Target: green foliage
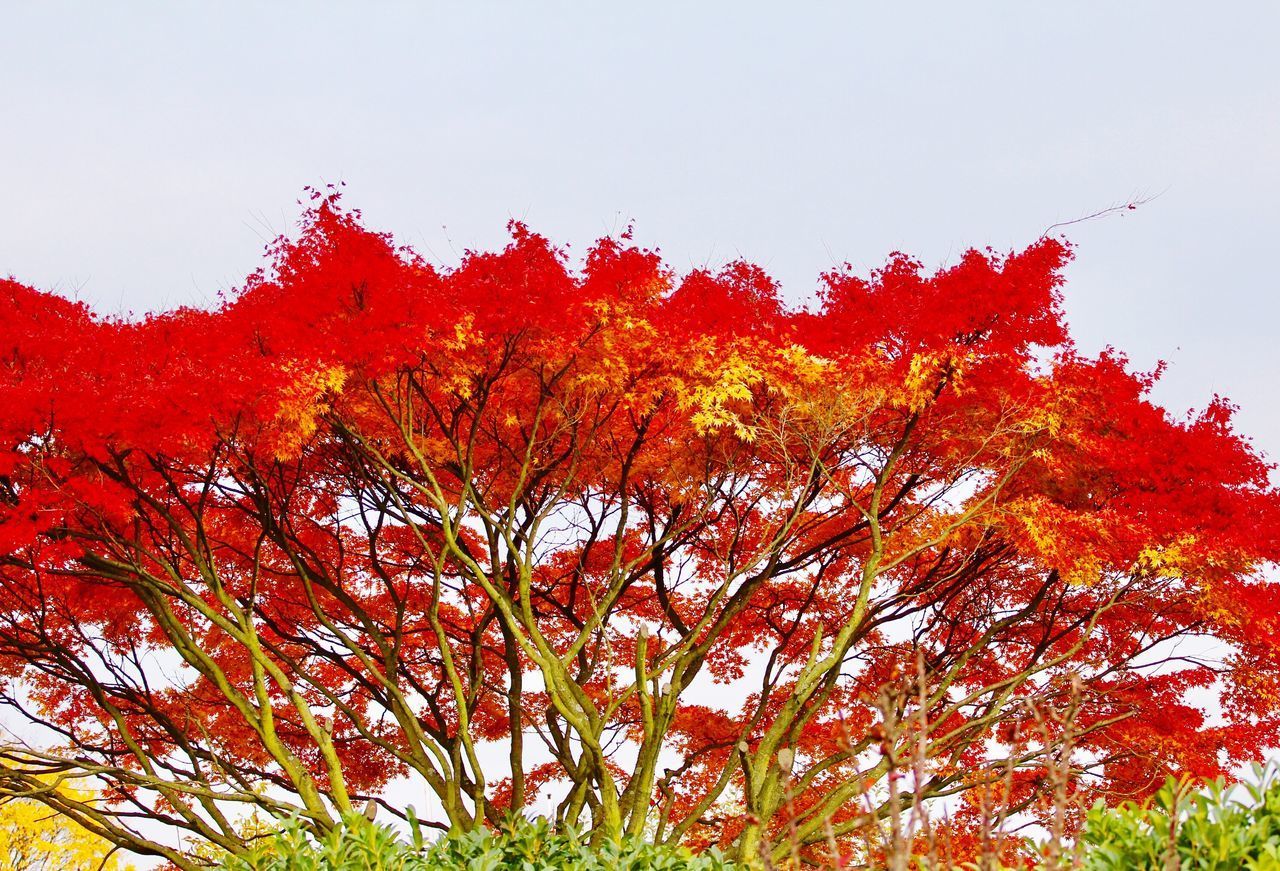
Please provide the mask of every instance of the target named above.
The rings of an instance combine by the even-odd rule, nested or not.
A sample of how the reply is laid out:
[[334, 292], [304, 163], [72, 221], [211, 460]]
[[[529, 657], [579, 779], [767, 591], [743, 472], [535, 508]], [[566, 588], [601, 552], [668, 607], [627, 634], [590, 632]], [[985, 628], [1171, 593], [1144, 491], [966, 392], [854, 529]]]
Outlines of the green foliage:
[[[738, 871], [742, 868], [714, 850], [695, 856], [684, 848], [656, 846], [637, 839], [591, 846], [575, 832], [558, 832], [544, 819], [515, 821], [499, 832], [481, 830], [428, 843], [411, 812], [411, 840], [405, 843], [391, 828], [374, 824], [357, 815], [321, 839], [312, 838], [299, 821], [286, 824], [279, 832], [259, 842], [248, 856], [223, 859], [223, 871]], [[1089, 811], [1075, 853], [1077, 865], [1069, 859], [1059, 867], [1103, 871], [1280, 871], [1280, 768], [1257, 768], [1253, 780], [1232, 787], [1219, 780], [1198, 789], [1189, 781], [1170, 778], [1150, 802], [1108, 808], [1100, 804]]]
[[1211, 782], [1198, 791], [1187, 782], [1170, 778], [1151, 802], [1111, 809], [1098, 805], [1089, 811], [1081, 840], [1083, 867], [1087, 871], [1144, 871], [1148, 869], [1193, 871], [1280, 871], [1280, 772], [1275, 768], [1256, 767], [1254, 781], [1231, 788], [1221, 781]]
[[402, 843], [391, 829], [366, 822], [362, 817], [354, 817], [321, 839], [313, 839], [299, 821], [289, 821], [276, 833], [257, 843], [247, 856], [225, 858], [220, 867], [229, 871], [417, 871], [429, 868], [423, 855]]
[[258, 844], [248, 856], [226, 858], [220, 867], [228, 871], [734, 871], [739, 867], [714, 850], [696, 856], [683, 848], [656, 846], [637, 839], [591, 847], [572, 832], [556, 833], [546, 820], [520, 820], [498, 833], [482, 830], [425, 844], [419, 826], [413, 825], [413, 843], [404, 843], [390, 828], [370, 823], [356, 816], [321, 839], [311, 838], [299, 822], [287, 823], [279, 833]]

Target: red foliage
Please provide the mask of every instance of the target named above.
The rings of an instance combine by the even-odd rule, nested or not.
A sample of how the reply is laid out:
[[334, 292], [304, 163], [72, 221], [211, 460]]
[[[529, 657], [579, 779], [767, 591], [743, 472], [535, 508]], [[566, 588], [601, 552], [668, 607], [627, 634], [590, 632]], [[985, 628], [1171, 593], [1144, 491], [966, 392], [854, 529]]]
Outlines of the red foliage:
[[[1112, 799], [1146, 794], [1171, 771], [1213, 777], [1275, 745], [1280, 720], [1280, 624], [1263, 567], [1279, 555], [1280, 499], [1267, 480], [1270, 467], [1232, 427], [1232, 406], [1218, 398], [1194, 418], [1177, 420], [1147, 399], [1155, 376], [1134, 373], [1118, 352], [1089, 358], [1072, 347], [1058, 303], [1068, 246], [1048, 238], [1008, 257], [975, 250], [935, 275], [901, 254], [867, 279], [832, 272], [815, 309], [788, 310], [769, 276], [747, 263], [677, 279], [654, 253], [603, 239], [573, 272], [563, 251], [519, 224], [503, 251], [470, 254], [456, 270], [437, 270], [325, 198], [309, 214], [299, 238], [275, 245], [272, 265], [213, 311], [177, 310], [134, 321], [106, 317], [12, 281], [0, 283], [0, 663], [12, 702], [61, 732], [62, 755], [93, 760], [129, 795], [156, 793], [169, 780], [265, 785], [305, 797], [307, 776], [320, 792], [376, 793], [398, 774], [420, 773], [466, 825], [563, 781], [580, 784], [596, 825], [651, 812], [691, 843], [728, 842], [742, 829], [740, 802], [766, 818], [849, 818], [872, 752], [873, 697], [924, 661], [937, 695], [927, 707], [940, 787], [997, 770], [1015, 725], [1027, 732], [1031, 707], [1060, 705], [1071, 674], [1083, 686], [1073, 739], [1092, 777], [1079, 787]], [[509, 741], [515, 723], [537, 744], [500, 773], [478, 771], [464, 740]], [[792, 746], [805, 798], [782, 812], [770, 759]], [[747, 688], [729, 710], [701, 694], [711, 678]], [[646, 775], [634, 748], [660, 748]]]

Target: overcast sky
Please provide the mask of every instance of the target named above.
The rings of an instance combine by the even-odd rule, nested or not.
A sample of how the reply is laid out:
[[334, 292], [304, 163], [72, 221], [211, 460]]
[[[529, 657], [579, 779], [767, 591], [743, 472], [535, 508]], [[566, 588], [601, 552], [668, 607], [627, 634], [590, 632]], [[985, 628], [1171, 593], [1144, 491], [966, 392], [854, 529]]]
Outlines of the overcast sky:
[[513, 216], [581, 252], [594, 238], [635, 222], [639, 237], [681, 270], [743, 256], [767, 266], [796, 300], [809, 294], [820, 271], [844, 260], [869, 270], [898, 248], [940, 266], [969, 246], [1017, 247], [1032, 241], [1049, 225], [1135, 198], [1155, 197], [1139, 211], [1069, 228], [1079, 248], [1067, 291], [1069, 317], [1083, 347], [1117, 346], [1145, 368], [1161, 357], [1172, 364], [1157, 397], [1179, 413], [1220, 392], [1242, 404], [1241, 427], [1280, 459], [1280, 413], [1273, 400], [1279, 364], [1276, 240], [1280, 221], [1280, 2], [1026, 2], [1002, 3], [642, 3], [537, 3], [5, 4], [0, 7], [0, 273], [116, 311], [208, 303], [259, 264], [264, 240], [293, 226], [303, 186], [342, 181], [371, 224], [447, 264], [464, 248], [499, 245]]

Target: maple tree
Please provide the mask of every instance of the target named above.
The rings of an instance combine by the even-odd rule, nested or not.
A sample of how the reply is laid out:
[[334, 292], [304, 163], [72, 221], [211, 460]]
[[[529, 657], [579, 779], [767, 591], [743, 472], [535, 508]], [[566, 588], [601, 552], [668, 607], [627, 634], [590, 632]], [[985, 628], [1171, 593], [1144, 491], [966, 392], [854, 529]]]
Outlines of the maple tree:
[[[951, 824], [961, 835], [981, 789], [1007, 782], [1015, 806], [1034, 812], [1057, 747], [1053, 712], [1071, 704], [1072, 790], [1112, 801], [1151, 793], [1170, 772], [1216, 777], [1274, 744], [1280, 725], [1280, 623], [1263, 569], [1279, 554], [1280, 502], [1263, 458], [1234, 430], [1227, 401], [1178, 420], [1148, 399], [1158, 373], [1136, 373], [1116, 351], [1089, 357], [1072, 346], [1059, 303], [1069, 245], [1049, 237], [1008, 256], [973, 250], [935, 274], [901, 254], [867, 278], [833, 270], [810, 308], [787, 307], [767, 274], [746, 262], [680, 276], [627, 237], [598, 241], [575, 270], [564, 251], [517, 223], [504, 250], [469, 254], [457, 268], [435, 268], [328, 197], [317, 199], [295, 238], [274, 244], [271, 264], [213, 310], [181, 309], [137, 319], [99, 317], [80, 304], [11, 281], [0, 283], [0, 658], [6, 721], [24, 723], [0, 747], [0, 795], [29, 794], [98, 835], [187, 869], [197, 863], [156, 833], [156, 821], [240, 853], [243, 814], [297, 815], [321, 831], [370, 801], [389, 819], [407, 812], [383, 796], [391, 781], [408, 777], [435, 796], [426, 824], [461, 832], [532, 806], [609, 838], [643, 833], [657, 841], [733, 847], [749, 858], [782, 837], [813, 848], [851, 837], [908, 792], [923, 801], [962, 797]], [[32, 786], [71, 774], [105, 783], [109, 805], [92, 805]], [[908, 783], [893, 764], [915, 752], [921, 765]], [[884, 718], [917, 727], [885, 732]]]

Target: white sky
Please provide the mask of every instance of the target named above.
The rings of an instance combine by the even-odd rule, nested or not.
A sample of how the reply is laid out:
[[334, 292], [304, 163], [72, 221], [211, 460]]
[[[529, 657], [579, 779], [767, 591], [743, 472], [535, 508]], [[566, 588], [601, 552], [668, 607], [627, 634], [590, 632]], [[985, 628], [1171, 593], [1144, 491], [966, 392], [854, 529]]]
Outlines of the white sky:
[[714, 265], [740, 254], [767, 266], [797, 299], [812, 290], [817, 272], [841, 260], [869, 269], [898, 247], [940, 265], [969, 245], [1019, 246], [1051, 224], [1138, 196], [1161, 195], [1137, 213], [1072, 228], [1080, 249], [1067, 294], [1071, 321], [1086, 349], [1114, 343], [1145, 367], [1162, 357], [1173, 365], [1158, 396], [1179, 412], [1221, 391], [1244, 406], [1241, 423], [1271, 455], [1280, 457], [1280, 413], [1272, 403], [1279, 358], [1274, 237], [1280, 228], [1280, 4], [1273, 2], [1010, 2], [629, 4], [537, 3], [6, 4], [0, 7], [0, 274], [79, 296], [110, 312], [210, 301], [258, 264], [264, 238], [292, 227], [302, 186], [340, 180], [371, 223], [447, 263], [464, 247], [500, 245], [509, 216], [581, 249], [634, 218], [642, 242], [659, 246], [675, 266]]

